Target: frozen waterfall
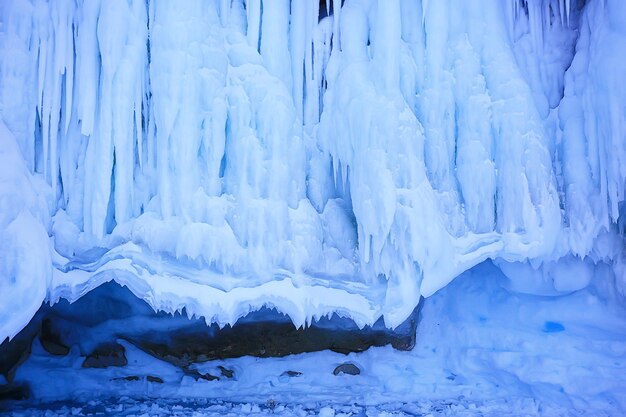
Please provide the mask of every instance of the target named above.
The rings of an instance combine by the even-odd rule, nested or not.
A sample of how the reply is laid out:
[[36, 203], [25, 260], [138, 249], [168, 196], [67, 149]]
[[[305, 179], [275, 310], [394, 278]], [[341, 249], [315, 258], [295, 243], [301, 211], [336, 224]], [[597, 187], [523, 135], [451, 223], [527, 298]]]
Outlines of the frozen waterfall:
[[617, 51], [626, 50], [626, 2], [619, 0], [363, 0], [327, 1], [325, 10], [314, 0], [0, 0], [0, 341], [17, 335], [44, 301], [75, 300], [106, 281], [117, 280], [157, 310], [195, 315], [222, 326], [263, 307], [274, 307], [301, 327], [334, 312], [363, 326], [384, 317], [386, 326], [398, 327], [424, 297], [431, 296], [465, 271], [490, 258], [520, 291], [548, 295], [584, 289], [597, 267], [610, 268], [607, 278], [619, 293], [625, 294], [624, 213], [626, 166], [626, 62]]

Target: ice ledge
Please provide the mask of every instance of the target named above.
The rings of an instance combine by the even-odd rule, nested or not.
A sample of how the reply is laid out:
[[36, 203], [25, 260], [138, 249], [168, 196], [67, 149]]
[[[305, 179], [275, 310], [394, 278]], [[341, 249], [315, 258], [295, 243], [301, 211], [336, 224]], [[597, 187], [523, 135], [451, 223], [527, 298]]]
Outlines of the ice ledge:
[[[91, 270], [90, 264], [81, 265], [74, 263], [64, 273], [63, 268], [54, 270], [48, 297], [48, 302], [57, 303], [62, 297], [72, 303], [95, 288], [112, 280], [129, 288], [135, 296], [145, 301], [156, 311], [171, 313], [186, 311], [189, 316], [204, 317], [207, 324], [216, 323], [221, 327], [234, 324], [238, 319], [253, 311], [259, 310], [264, 307], [273, 308], [290, 317], [296, 327], [308, 326], [313, 320], [334, 314], [352, 319], [359, 328], [374, 324], [382, 315], [380, 304], [375, 301], [380, 295], [368, 288], [354, 284], [352, 289], [324, 286], [311, 280], [308, 285], [303, 277], [289, 276], [248, 287], [237, 287], [225, 290], [178, 275], [169, 273], [156, 273], [158, 260], [146, 258], [140, 246], [132, 243], [127, 243], [107, 253], [102, 264]], [[224, 275], [223, 280], [230, 279]]]

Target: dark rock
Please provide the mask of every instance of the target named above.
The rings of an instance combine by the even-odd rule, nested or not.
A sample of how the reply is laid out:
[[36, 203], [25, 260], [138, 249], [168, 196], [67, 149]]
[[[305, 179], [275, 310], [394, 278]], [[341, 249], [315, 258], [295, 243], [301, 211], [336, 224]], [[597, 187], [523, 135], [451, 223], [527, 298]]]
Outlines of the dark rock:
[[49, 318], [45, 318], [42, 322], [40, 336], [39, 334], [39, 339], [42, 346], [46, 351], [52, 355], [60, 356], [64, 356], [68, 354], [71, 349], [63, 343], [61, 337], [53, 326], [53, 321]]
[[148, 374], [147, 379], [148, 382], [159, 383], [161, 384], [165, 382], [159, 377], [153, 376]]
[[49, 340], [40, 340], [41, 344], [45, 351], [52, 355], [59, 356], [65, 356], [69, 353], [70, 349], [66, 346]]
[[[30, 354], [33, 340], [39, 332], [41, 324], [41, 318], [43, 313], [38, 313], [25, 328], [20, 331], [12, 340], [6, 339], [0, 343], [0, 374], [5, 376], [6, 380], [11, 383], [19, 366], [26, 361]], [[40, 310], [47, 310], [48, 307], [44, 305]]]
[[281, 376], [294, 377], [298, 377], [302, 375], [302, 372], [300, 372], [288, 370], [282, 373]]
[[197, 381], [197, 380], [202, 379], [209, 381], [219, 380], [219, 377], [209, 374], [211, 373], [203, 374], [198, 371], [199, 370], [194, 369], [190, 369], [184, 366], [183, 370], [184, 374], [193, 378]]
[[[0, 348], [0, 372], [10, 381], [17, 368], [28, 356], [33, 339], [39, 334], [42, 346], [51, 354], [66, 355], [70, 346], [79, 346], [84, 354], [90, 354], [83, 365], [89, 367], [124, 366], [127, 362], [123, 352], [88, 352], [86, 340], [96, 340], [105, 345], [116, 345], [116, 339], [125, 339], [141, 350], [184, 369], [195, 363], [246, 356], [269, 357], [278, 357], [327, 349], [342, 353], [361, 352], [373, 346], [391, 345], [397, 349], [408, 350], [414, 346], [419, 309], [404, 323], [394, 330], [387, 329], [382, 319], [373, 325], [361, 329], [351, 320], [334, 315], [330, 318], [325, 317], [304, 328], [296, 328], [288, 317], [274, 310], [265, 308], [240, 319], [235, 325], [222, 328], [215, 324], [208, 326], [203, 318], [189, 319], [185, 312], [172, 315], [161, 312], [155, 313], [146, 302], [134, 296], [130, 290], [111, 281], [91, 291], [72, 304], [62, 300], [53, 306], [43, 305], [31, 323], [10, 342], [3, 343]], [[194, 377], [211, 380], [218, 379], [214, 375], [200, 376], [192, 373]], [[234, 374], [220, 370], [222, 378], [235, 378]], [[101, 325], [109, 321], [116, 325]], [[142, 324], [139, 328], [136, 324], [139, 319]]]
[[220, 369], [221, 375], [225, 377], [225, 378], [232, 379], [234, 376], [234, 371], [230, 369], [228, 369], [220, 365], [220, 366], [217, 367]]
[[140, 380], [139, 376], [132, 375], [130, 376], [115, 378], [111, 379], [114, 381], [138, 381]]
[[[141, 378], [138, 376], [134, 375], [130, 375], [130, 376], [121, 377], [117, 378], [112, 378], [112, 381], [139, 381]], [[164, 381], [160, 377], [149, 375], [147, 375], [145, 379], [149, 382], [158, 383], [164, 383]]]
[[296, 329], [289, 319], [274, 312], [277, 317], [267, 321], [242, 321], [233, 326], [220, 329], [215, 325], [207, 327], [203, 320], [189, 322], [166, 335], [147, 332], [141, 334], [125, 335], [123, 336], [141, 349], [159, 358], [181, 367], [188, 366], [193, 363], [246, 356], [269, 357], [278, 357], [327, 349], [340, 353], [361, 352], [372, 346], [382, 346], [390, 344], [398, 349], [411, 349], [415, 343], [415, 320], [411, 319], [403, 333], [397, 334], [380, 324], [374, 328], [359, 329], [351, 321], [335, 317], [339, 322], [335, 328], [333, 321], [328, 319], [320, 325], [315, 324], [305, 329]]
[[[203, 318], [188, 319], [185, 313], [173, 315], [162, 313], [154, 313], [143, 300], [139, 300], [128, 290], [112, 282], [108, 284], [109, 288], [107, 295], [110, 305], [117, 305], [121, 303], [140, 304], [140, 306], [127, 307], [125, 311], [144, 316], [145, 324], [140, 330], [130, 326], [126, 330], [122, 325], [115, 336], [124, 338], [139, 348], [156, 357], [181, 367], [187, 367], [194, 363], [245, 356], [278, 357], [327, 349], [346, 354], [352, 352], [361, 352], [372, 346], [382, 346], [390, 343], [396, 349], [408, 350], [414, 347], [418, 308], [408, 320], [393, 331], [385, 327], [382, 318], [374, 325], [360, 329], [350, 320], [333, 315], [332, 318], [323, 318], [306, 328], [297, 329], [288, 317], [270, 309], [262, 309], [241, 319], [233, 326], [227, 326], [220, 329], [216, 324], [207, 326]], [[114, 319], [119, 320], [119, 312]], [[171, 329], [164, 333], [163, 328]]]
[[360, 373], [360, 369], [355, 365], [351, 363], [345, 363], [336, 367], [333, 372], [334, 375], [344, 374], [353, 375], [359, 375]]
[[0, 385], [0, 401], [18, 401], [25, 400], [30, 398], [30, 390], [28, 386], [24, 384], [16, 384], [11, 383], [4, 385]]
[[82, 368], [102, 368], [114, 366], [119, 367], [127, 365], [128, 362], [125, 356], [125, 350], [123, 346], [117, 343], [105, 343], [100, 345], [89, 355], [87, 357], [83, 363]]

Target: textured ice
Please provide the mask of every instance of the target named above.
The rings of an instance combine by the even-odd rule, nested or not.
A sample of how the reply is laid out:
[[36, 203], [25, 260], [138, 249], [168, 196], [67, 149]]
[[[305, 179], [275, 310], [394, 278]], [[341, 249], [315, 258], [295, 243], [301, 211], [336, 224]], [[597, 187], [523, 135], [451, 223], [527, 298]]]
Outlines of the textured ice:
[[0, 2], [0, 241], [0, 340], [16, 335], [44, 300], [72, 299], [113, 278], [158, 309], [172, 312], [182, 309], [223, 325], [265, 305], [287, 313], [298, 327], [334, 311], [364, 326], [383, 316], [388, 327], [398, 326], [412, 311], [422, 296], [431, 296], [463, 272], [490, 257], [511, 279], [510, 287], [530, 293], [560, 294], [585, 288], [598, 265], [608, 264], [619, 291], [626, 291], [622, 232], [626, 147], [624, 128], [626, 124], [626, 62], [617, 52], [626, 47], [626, 7], [621, 0], [483, 0], [353, 0], [325, 2], [328, 10], [320, 11], [317, 1], [12, 0]]

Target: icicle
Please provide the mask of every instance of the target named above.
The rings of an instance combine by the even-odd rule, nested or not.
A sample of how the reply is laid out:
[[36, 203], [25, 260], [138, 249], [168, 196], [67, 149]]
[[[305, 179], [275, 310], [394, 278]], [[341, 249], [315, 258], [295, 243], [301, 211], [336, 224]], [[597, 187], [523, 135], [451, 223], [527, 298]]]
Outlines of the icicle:
[[45, 71], [43, 75], [44, 85], [43, 89], [44, 91], [42, 99], [42, 111], [43, 115], [42, 120], [43, 133], [42, 137], [43, 141], [43, 174], [45, 179], [50, 183], [50, 133], [53, 128], [51, 123], [54, 92], [54, 84], [51, 79], [54, 72], [54, 44], [52, 41], [51, 46], [52, 51], [47, 53], [46, 58]]
[[270, 73], [282, 80], [290, 91], [292, 87], [292, 78], [290, 65], [289, 46], [289, 17], [290, 5], [289, 0], [273, 0], [263, 3], [263, 15], [261, 20], [262, 34], [260, 42], [261, 52], [265, 66]]
[[222, 25], [222, 26], [226, 26], [228, 22], [230, 13], [230, 7], [231, 1], [229, 0], [221, 0], [220, 3], [220, 21]]
[[398, 54], [401, 35], [401, 13], [399, 0], [379, 0], [376, 27], [376, 37], [374, 40], [374, 58], [379, 74], [388, 90], [393, 90], [399, 87], [399, 58]]
[[319, 115], [317, 113], [318, 90], [316, 84], [314, 71], [313, 52], [314, 45], [313, 38], [314, 29], [317, 25], [319, 17], [319, 2], [308, 2], [307, 15], [307, 19], [305, 39], [305, 46], [304, 69], [305, 73], [304, 82], [304, 86], [306, 93], [304, 99], [304, 123], [307, 128], [311, 128], [318, 120]]
[[516, 14], [516, 5], [515, 7], [516, 0], [512, 0], [511, 6], [508, 10], [510, 14], [509, 29], [509, 33], [511, 40], [512, 38], [513, 41], [515, 32]]
[[341, 50], [340, 33], [340, 26], [341, 4], [341, 0], [332, 0], [333, 2], [333, 48], [339, 51]]
[[[49, 157], [50, 169], [49, 173], [50, 179], [50, 186], [51, 184], [53, 198], [56, 200], [57, 196], [58, 168], [58, 144], [59, 122], [59, 111], [57, 109], [52, 111], [50, 126], [50, 134], [49, 138], [50, 142], [49, 147]], [[60, 87], [55, 85], [55, 95], [54, 93], [55, 103], [60, 104], [61, 99], [60, 94]]]
[[141, 170], [143, 166], [143, 140], [142, 117], [142, 93], [141, 86], [143, 86], [143, 79], [141, 85], [136, 88], [136, 94], [134, 102], [134, 112], [135, 134], [134, 136], [136, 141], [137, 155], [137, 164]]
[[47, 142], [47, 130], [48, 122], [46, 119], [44, 104], [44, 95], [46, 78], [45, 77], [48, 50], [47, 45], [47, 39], [40, 34], [38, 56], [38, 67], [37, 82], [38, 86], [37, 101], [37, 111], [39, 115], [39, 119], [42, 126], [42, 154], [39, 160], [43, 161], [42, 166], [42, 173], [45, 175], [47, 171], [46, 162], [48, 145]]
[[[74, 33], [71, 33], [66, 44], [66, 56], [70, 59], [66, 59], [65, 74], [65, 124], [63, 132], [65, 136], [68, 131], [71, 118], [70, 116], [72, 109], [73, 88], [74, 78], [74, 62], [75, 58], [74, 51]], [[67, 23], [71, 29], [72, 23], [71, 19]]]
[[342, 169], [341, 164], [341, 160], [334, 158], [332, 160], [334, 169], [333, 172], [334, 185], [335, 189], [339, 190], [343, 190], [341, 188], [343, 184], [341, 177]]
[[[153, 113], [153, 105], [152, 101], [148, 101], [147, 97], [144, 97], [145, 108], [144, 109], [144, 116], [147, 123], [146, 130], [146, 162], [150, 173], [156, 173], [157, 154], [156, 149], [157, 142], [156, 137], [156, 128]], [[154, 187], [152, 188], [150, 193], [155, 193]], [[156, 186], [156, 182], [152, 183]]]
[[[72, 1], [60, 1], [50, 5], [55, 8], [51, 11], [51, 18], [53, 41], [53, 64], [47, 76], [53, 85], [52, 89], [53, 93], [49, 104], [50, 118], [49, 154], [50, 174], [50, 182], [54, 198], [56, 198], [59, 169], [59, 133], [63, 134], [60, 139], [67, 133], [71, 116], [71, 108], [73, 73], [73, 62], [74, 56], [72, 24], [74, 11]], [[61, 110], [65, 119], [65, 124], [61, 127]]]
[[570, 24], [570, 18], [571, 4], [571, 0], [565, 0], [565, 8], [567, 25], [569, 26]]
[[299, 118], [303, 119], [303, 113], [304, 71], [304, 64], [307, 36], [307, 32], [310, 32], [307, 27], [307, 10], [305, 0], [293, 0], [291, 7], [290, 38], [291, 52], [291, 69], [293, 80], [293, 85], [292, 94], [297, 113]]
[[342, 193], [346, 196], [348, 195], [347, 191], [349, 187], [349, 165], [347, 164], [342, 164]]
[[77, 28], [76, 51], [76, 91], [80, 91], [76, 98], [76, 107], [78, 119], [81, 121], [80, 128], [82, 134], [89, 137], [93, 132], [95, 128], [95, 121], [97, 105], [97, 97], [99, 93], [100, 68], [99, 61], [100, 52], [96, 34], [96, 29], [100, 6], [100, 0], [87, 0], [83, 4], [80, 10], [79, 16], [79, 24]]
[[247, 7], [247, 37], [249, 45], [258, 50], [259, 50], [259, 42], [261, 18], [261, 0], [248, 0]]
[[535, 48], [535, 51], [540, 52], [543, 48], [543, 19], [541, 11], [541, 5], [538, 6], [535, 1], [528, 1], [527, 3], [529, 19], [530, 34], [533, 40], [533, 44]]

